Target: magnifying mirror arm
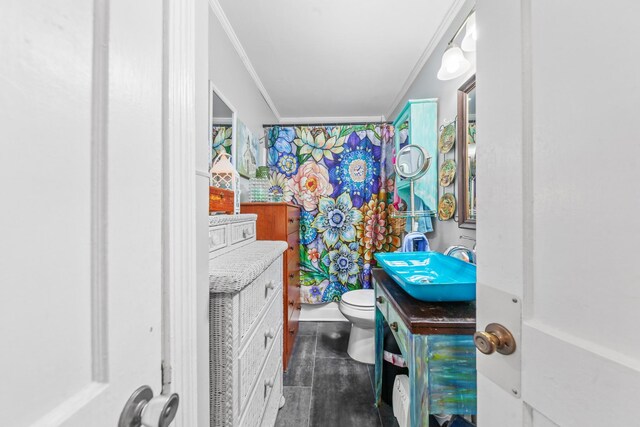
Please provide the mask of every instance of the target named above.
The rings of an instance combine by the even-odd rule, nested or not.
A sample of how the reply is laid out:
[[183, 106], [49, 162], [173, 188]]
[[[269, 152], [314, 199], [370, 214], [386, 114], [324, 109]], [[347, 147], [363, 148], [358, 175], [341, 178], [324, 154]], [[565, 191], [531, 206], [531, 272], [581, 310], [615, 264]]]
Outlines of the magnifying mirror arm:
[[411, 218], [411, 230], [412, 232], [417, 231], [418, 226], [417, 228], [418, 223], [417, 218], [415, 214], [415, 200], [414, 183], [414, 179], [410, 180], [410, 190]]

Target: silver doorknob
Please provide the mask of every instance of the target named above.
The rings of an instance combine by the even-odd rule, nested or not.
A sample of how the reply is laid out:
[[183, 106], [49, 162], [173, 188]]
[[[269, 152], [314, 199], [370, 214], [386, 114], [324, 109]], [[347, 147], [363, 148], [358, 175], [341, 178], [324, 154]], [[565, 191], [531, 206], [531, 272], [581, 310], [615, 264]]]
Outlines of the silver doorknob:
[[148, 386], [142, 386], [135, 391], [126, 403], [119, 420], [118, 427], [168, 427], [175, 417], [179, 403], [179, 398], [178, 394], [164, 395], [160, 395], [153, 397], [152, 389]]

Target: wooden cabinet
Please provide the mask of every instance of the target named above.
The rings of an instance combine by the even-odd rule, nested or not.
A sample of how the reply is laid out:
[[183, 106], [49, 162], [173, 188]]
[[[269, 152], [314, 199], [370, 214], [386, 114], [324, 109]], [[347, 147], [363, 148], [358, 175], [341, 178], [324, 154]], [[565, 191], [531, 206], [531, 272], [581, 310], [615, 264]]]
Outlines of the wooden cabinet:
[[300, 298], [300, 261], [299, 238], [299, 226], [300, 210], [296, 205], [285, 203], [258, 203], [241, 203], [241, 213], [253, 213], [258, 215], [256, 235], [258, 240], [273, 240], [286, 241], [288, 246], [284, 256], [283, 267], [283, 300], [284, 313], [283, 366], [286, 371], [298, 329], [298, 321], [301, 307]]
[[377, 403], [381, 400], [384, 330], [383, 323], [387, 322], [397, 342], [403, 357], [408, 365], [411, 394], [410, 399], [410, 410], [411, 426], [429, 426], [429, 414], [448, 414], [469, 415], [476, 414], [477, 399], [476, 384], [476, 351], [472, 334], [476, 331], [475, 302], [429, 302], [419, 301], [411, 297], [390, 277], [382, 269], [373, 269], [373, 277], [376, 299], [376, 346], [375, 393]]

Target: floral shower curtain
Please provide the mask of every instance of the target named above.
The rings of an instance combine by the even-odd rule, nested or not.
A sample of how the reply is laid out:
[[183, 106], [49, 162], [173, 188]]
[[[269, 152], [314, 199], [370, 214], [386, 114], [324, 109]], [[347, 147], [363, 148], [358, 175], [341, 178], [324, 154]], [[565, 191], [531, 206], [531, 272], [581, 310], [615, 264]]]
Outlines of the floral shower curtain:
[[340, 300], [342, 293], [356, 289], [371, 288], [371, 269], [375, 264], [373, 253], [395, 251], [400, 245], [400, 236], [394, 233], [389, 222], [393, 192], [393, 129], [390, 125], [370, 124], [354, 126], [322, 126], [270, 127], [265, 129], [268, 142], [268, 159], [271, 191], [282, 195], [284, 200], [299, 205], [301, 209], [300, 228], [301, 268], [301, 301], [307, 303], [320, 303]]

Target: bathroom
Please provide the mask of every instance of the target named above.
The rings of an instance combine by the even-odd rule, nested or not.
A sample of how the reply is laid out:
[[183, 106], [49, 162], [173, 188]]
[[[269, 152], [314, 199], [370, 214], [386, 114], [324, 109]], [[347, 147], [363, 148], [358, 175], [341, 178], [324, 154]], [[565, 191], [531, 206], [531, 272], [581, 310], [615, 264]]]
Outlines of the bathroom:
[[571, 2], [518, 0], [270, 1], [211, 0], [54, 2], [34, 1], [2, 5], [0, 85], [5, 153], [0, 159], [5, 189], [0, 311], [3, 341], [0, 419], [8, 426], [289, 426], [474, 427], [636, 425], [640, 375], [640, 345], [635, 328], [640, 292], [635, 261], [640, 233], [631, 217], [640, 207], [634, 183], [640, 166], [635, 114], [640, 93], [639, 3], [627, 0]]
[[[486, 235], [477, 246], [476, 217], [476, 102], [479, 110], [480, 145], [478, 173], [509, 194], [519, 190], [503, 181], [497, 163], [514, 155], [508, 146], [495, 155], [496, 146], [483, 153], [482, 108], [495, 103], [488, 88], [482, 86], [482, 49], [475, 46], [484, 42], [508, 43], [501, 34], [477, 31], [476, 18], [483, 10], [475, 1], [463, 1], [446, 11], [443, 25], [427, 38], [422, 32], [429, 19], [406, 19], [407, 33], [394, 39], [392, 28], [371, 36], [372, 50], [397, 53], [397, 46], [422, 36], [421, 54], [398, 74], [395, 92], [378, 109], [372, 108], [387, 87], [358, 85], [357, 78], [342, 76], [330, 66], [319, 63], [311, 74], [290, 55], [304, 41], [288, 40], [275, 49], [276, 31], [267, 23], [279, 13], [260, 8], [257, 17], [240, 22], [252, 9], [225, 3], [209, 12], [210, 26], [210, 52], [224, 52], [224, 61], [216, 54], [209, 59], [213, 111], [212, 163], [223, 151], [229, 154], [240, 193], [240, 207], [234, 212], [257, 215], [256, 241], [286, 241], [283, 258], [282, 377], [274, 388], [284, 396], [276, 413], [263, 419], [278, 426], [395, 425], [464, 426], [479, 425], [477, 363], [487, 377], [511, 398], [521, 394], [521, 380], [518, 371], [496, 377], [496, 371], [520, 362], [519, 334], [522, 292], [505, 286], [498, 291], [490, 287], [477, 297], [509, 301], [508, 308], [493, 307], [503, 314], [475, 313], [476, 265], [497, 235]], [[398, 275], [376, 273], [383, 265], [378, 254], [417, 251], [442, 253], [467, 262], [474, 292], [472, 296], [428, 298], [393, 298], [381, 281], [399, 282]], [[299, 6], [294, 15], [310, 15], [310, 20], [291, 26], [306, 41], [305, 24], [312, 33], [320, 30], [332, 12]], [[422, 311], [442, 309], [441, 316], [459, 316], [424, 333], [410, 321], [429, 323], [433, 318], [411, 318], [408, 307], [415, 303]], [[319, 58], [332, 54], [338, 63], [346, 63], [353, 55], [333, 48], [330, 35], [300, 57]], [[449, 357], [454, 350], [463, 355], [449, 374], [456, 379], [456, 388], [439, 382], [435, 359]], [[250, 174], [243, 163], [245, 124], [255, 141], [256, 160]], [[502, 124], [493, 118], [487, 133], [496, 138], [502, 125], [509, 129], [507, 114]], [[410, 370], [420, 370], [421, 357], [436, 371], [413, 377]], [[478, 192], [496, 203], [500, 196], [481, 184]], [[344, 9], [345, 17], [327, 26], [335, 30], [348, 22], [349, 6]], [[497, 417], [483, 425], [509, 425], [509, 416]], [[495, 76], [484, 75], [495, 91], [500, 85]], [[235, 138], [226, 131], [231, 124], [241, 128]], [[424, 148], [403, 154], [399, 151], [408, 145]], [[236, 420], [242, 425], [246, 416], [241, 405]], [[456, 396], [445, 406], [441, 392]], [[442, 338], [443, 354], [431, 354]], [[215, 114], [215, 105], [222, 103], [223, 115]], [[390, 53], [378, 59], [392, 61], [396, 58]], [[213, 166], [211, 174], [229, 169]], [[365, 21], [376, 18], [365, 13], [360, 18]], [[263, 50], [270, 46], [268, 58]]]
[[[281, 116], [307, 107], [310, 117], [276, 118], [263, 94], [254, 89], [253, 102], [262, 108], [258, 115], [246, 111], [232, 85], [223, 82], [226, 73], [248, 98], [246, 87], [257, 87], [238, 54], [233, 55], [231, 38], [222, 25], [210, 25], [210, 51], [228, 53], [224, 64], [216, 64], [217, 54], [210, 57], [210, 78], [212, 187], [239, 190], [240, 206], [234, 206], [234, 220], [248, 214], [256, 214], [255, 241], [287, 241], [283, 263], [282, 296], [283, 302], [282, 337], [271, 338], [282, 348], [283, 383], [273, 386], [284, 398], [274, 423], [279, 426], [384, 425], [419, 425], [429, 421], [429, 414], [410, 424], [407, 404], [399, 424], [392, 408], [393, 377], [386, 380], [379, 398], [375, 399], [375, 318], [373, 270], [377, 266], [374, 254], [402, 250], [404, 236], [422, 237], [429, 247], [419, 249], [444, 253], [453, 247], [453, 254], [475, 264], [475, 199], [468, 202], [469, 209], [446, 207], [447, 199], [467, 192], [475, 197], [475, 187], [462, 188], [463, 180], [475, 184], [475, 140], [456, 143], [456, 119], [468, 121], [469, 137], [475, 137], [475, 74], [476, 70], [474, 2], [467, 2], [457, 10], [445, 32], [432, 35], [434, 52], [444, 52], [450, 43], [464, 46], [464, 64], [453, 74], [438, 78], [443, 55], [430, 55], [425, 61], [384, 117], [371, 115], [355, 98], [348, 108], [335, 109], [325, 97], [313, 102], [305, 97], [280, 112]], [[461, 417], [451, 425], [474, 425], [475, 400], [455, 412], [441, 415], [441, 425], [453, 415]], [[246, 412], [253, 405], [239, 407], [236, 420], [227, 421], [221, 412], [212, 412], [212, 421], [217, 425], [248, 424]], [[236, 263], [218, 250], [210, 255], [212, 267], [222, 277], [229, 277], [225, 267]], [[416, 161], [431, 164], [412, 179], [397, 177], [395, 163], [411, 168]], [[251, 242], [230, 252], [249, 261], [228, 269], [264, 271], [251, 265]], [[210, 245], [223, 245], [221, 232], [220, 217], [210, 217]], [[224, 22], [225, 6], [209, 12], [209, 21]], [[216, 193], [211, 211], [231, 212]], [[354, 93], [337, 81], [330, 97]], [[212, 381], [214, 394], [226, 386], [215, 371]], [[325, 389], [342, 380], [347, 384], [332, 394]], [[407, 154], [396, 154], [409, 145], [425, 149]], [[255, 153], [247, 156], [247, 140], [254, 141]], [[405, 374], [408, 397], [409, 386], [406, 364], [398, 369]], [[265, 85], [269, 86], [273, 75], [265, 75]], [[399, 74], [412, 72], [410, 63]], [[415, 36], [422, 34], [415, 19]], [[228, 10], [228, 14], [241, 13], [241, 8]], [[467, 175], [455, 180], [456, 170]], [[210, 316], [223, 316], [222, 311], [212, 311]], [[288, 78], [304, 78], [291, 71]], [[458, 103], [459, 93], [465, 94], [464, 102]], [[386, 340], [393, 341], [387, 326]], [[291, 84], [297, 87], [304, 82], [294, 80]], [[365, 98], [376, 95], [359, 91]], [[327, 42], [317, 49], [330, 49]], [[468, 355], [475, 357], [473, 344]], [[225, 341], [222, 335], [210, 338]]]

